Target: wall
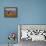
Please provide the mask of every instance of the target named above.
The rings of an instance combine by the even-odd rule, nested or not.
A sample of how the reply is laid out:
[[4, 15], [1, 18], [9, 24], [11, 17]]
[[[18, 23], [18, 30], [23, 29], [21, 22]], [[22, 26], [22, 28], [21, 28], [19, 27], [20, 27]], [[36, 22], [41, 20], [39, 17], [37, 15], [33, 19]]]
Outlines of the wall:
[[[46, 24], [46, 0], [0, 0], [0, 44], [3, 43], [8, 43], [8, 41], [7, 37], [9, 33], [9, 32], [13, 31], [11, 32], [17, 32], [17, 25], [20, 24]], [[18, 9], [18, 17], [16, 18], [5, 18], [4, 15], [4, 7], [5, 7], [9, 6], [7, 7], [11, 6], [19, 8]]]

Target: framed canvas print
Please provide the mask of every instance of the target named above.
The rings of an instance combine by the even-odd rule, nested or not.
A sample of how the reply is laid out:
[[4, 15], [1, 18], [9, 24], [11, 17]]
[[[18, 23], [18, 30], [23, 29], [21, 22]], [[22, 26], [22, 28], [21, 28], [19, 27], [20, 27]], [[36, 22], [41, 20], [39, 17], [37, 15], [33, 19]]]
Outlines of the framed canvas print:
[[5, 7], [4, 10], [4, 16], [7, 17], [17, 17], [17, 8], [15, 7]]

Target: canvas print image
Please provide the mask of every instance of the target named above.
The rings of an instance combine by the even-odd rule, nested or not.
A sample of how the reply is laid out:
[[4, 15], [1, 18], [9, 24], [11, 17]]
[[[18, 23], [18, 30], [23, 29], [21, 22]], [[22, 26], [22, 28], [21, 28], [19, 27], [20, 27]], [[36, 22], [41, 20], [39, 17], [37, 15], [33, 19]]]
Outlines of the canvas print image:
[[16, 7], [5, 7], [4, 10], [4, 16], [7, 17], [17, 17], [17, 11]]

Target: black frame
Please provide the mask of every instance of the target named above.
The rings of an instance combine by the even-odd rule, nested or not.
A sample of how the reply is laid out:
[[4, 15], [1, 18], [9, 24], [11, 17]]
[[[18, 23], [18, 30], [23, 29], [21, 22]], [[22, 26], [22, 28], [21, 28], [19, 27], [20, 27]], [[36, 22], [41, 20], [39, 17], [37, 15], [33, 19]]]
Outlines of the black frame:
[[[15, 17], [16, 19], [17, 15], [17, 7], [5, 7], [4, 10], [4, 17]], [[14, 16], [9, 16], [5, 15], [5, 10], [9, 8], [15, 8], [16, 10], [16, 15]]]

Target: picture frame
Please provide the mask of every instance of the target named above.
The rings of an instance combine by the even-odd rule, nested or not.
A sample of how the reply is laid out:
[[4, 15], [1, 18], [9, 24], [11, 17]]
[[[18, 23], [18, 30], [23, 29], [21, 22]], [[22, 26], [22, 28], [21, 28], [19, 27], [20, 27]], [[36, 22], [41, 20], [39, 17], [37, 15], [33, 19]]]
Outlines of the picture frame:
[[7, 17], [17, 17], [17, 7], [5, 7], [4, 10], [4, 16]]

